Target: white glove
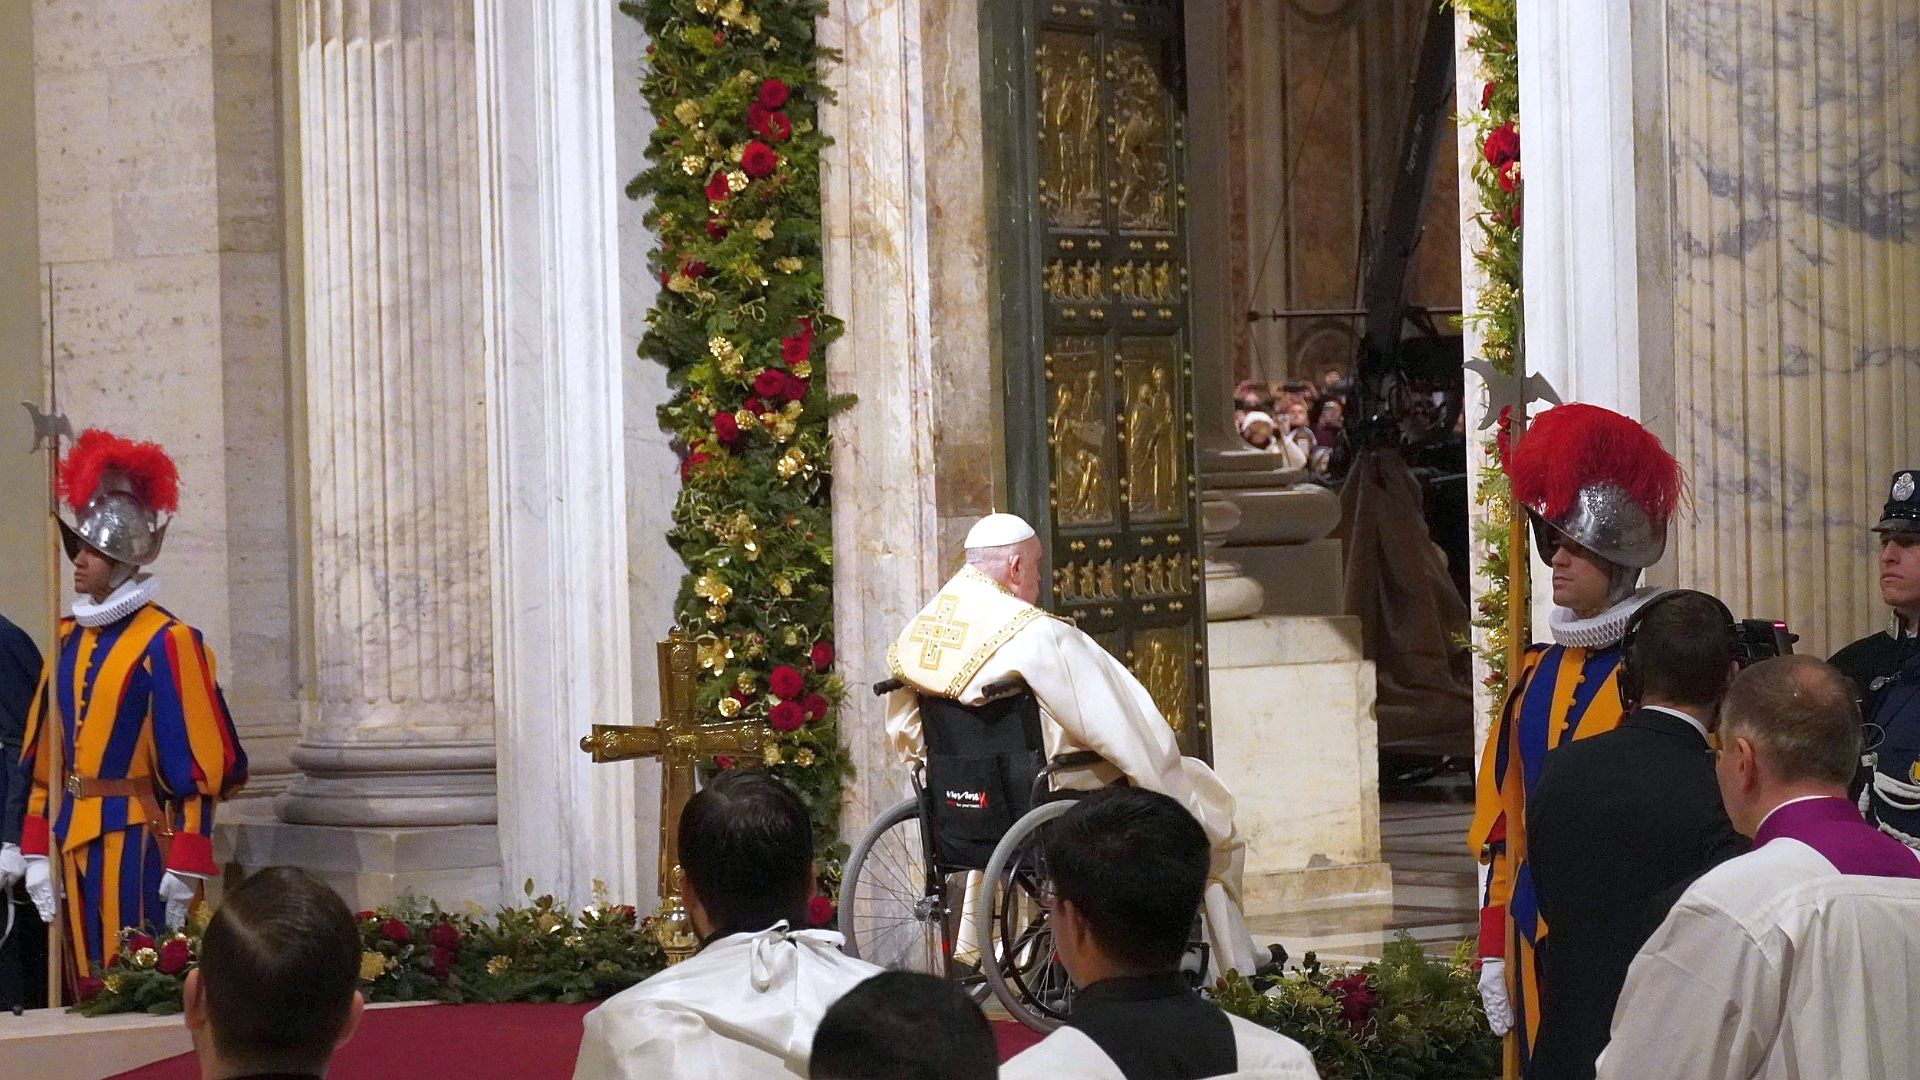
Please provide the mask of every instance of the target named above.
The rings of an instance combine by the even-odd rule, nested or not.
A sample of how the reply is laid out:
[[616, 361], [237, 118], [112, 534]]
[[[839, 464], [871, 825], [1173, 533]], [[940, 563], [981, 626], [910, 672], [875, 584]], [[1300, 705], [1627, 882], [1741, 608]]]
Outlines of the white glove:
[[25, 858], [24, 878], [29, 895], [33, 901], [43, 922], [51, 923], [55, 916], [55, 901], [54, 888], [49, 857], [36, 855]]
[[25, 862], [23, 854], [17, 844], [0, 844], [0, 893], [9, 892], [25, 875]]
[[185, 925], [190, 909], [198, 890], [198, 878], [169, 870], [164, 876], [157, 891], [166, 904], [166, 928], [170, 931], [179, 929]]
[[1479, 990], [1490, 1028], [1495, 1037], [1503, 1037], [1513, 1028], [1514, 1019], [1504, 976], [1505, 962], [1499, 959], [1484, 959], [1479, 978]]

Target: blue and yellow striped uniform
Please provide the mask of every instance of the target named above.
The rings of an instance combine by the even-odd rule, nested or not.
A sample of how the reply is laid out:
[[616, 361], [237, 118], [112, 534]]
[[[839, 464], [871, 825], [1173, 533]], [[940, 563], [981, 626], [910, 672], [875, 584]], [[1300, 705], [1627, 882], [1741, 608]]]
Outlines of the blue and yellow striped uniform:
[[1549, 751], [1566, 743], [1614, 729], [1624, 717], [1618, 686], [1620, 653], [1617, 647], [1592, 650], [1556, 645], [1534, 645], [1526, 651], [1500, 715], [1483, 752], [1476, 791], [1476, 809], [1467, 845], [1488, 867], [1481, 915], [1480, 956], [1504, 961], [1516, 1026], [1506, 1039], [1504, 1075], [1510, 1080], [1523, 1075], [1529, 1060], [1541, 1012], [1541, 984], [1535, 950], [1548, 931], [1540, 916], [1527, 857], [1525, 806]]
[[[70, 618], [61, 622], [58, 648], [43, 671], [23, 745], [22, 768], [34, 777], [20, 844], [27, 855], [59, 851], [76, 974], [88, 976], [116, 953], [123, 928], [154, 930], [163, 924], [165, 909], [157, 891], [165, 870], [206, 877], [215, 874], [211, 840], [216, 802], [237, 792], [247, 778], [247, 762], [216, 679], [214, 660], [198, 631], [151, 603], [118, 622], [83, 628]], [[39, 750], [40, 731], [47, 717], [49, 682], [64, 730], [64, 760], [70, 776], [79, 780], [132, 780], [151, 785], [161, 812], [169, 817], [174, 834], [165, 856], [140, 799], [126, 795], [61, 799], [58, 821], [46, 820], [50, 779], [71, 791], [66, 778], [50, 778]]]

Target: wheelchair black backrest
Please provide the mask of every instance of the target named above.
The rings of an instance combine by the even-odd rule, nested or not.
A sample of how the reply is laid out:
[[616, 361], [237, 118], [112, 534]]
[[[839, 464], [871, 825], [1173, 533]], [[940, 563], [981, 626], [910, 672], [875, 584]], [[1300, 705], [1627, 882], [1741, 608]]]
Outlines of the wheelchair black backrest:
[[1045, 761], [1039, 706], [1032, 694], [1024, 691], [971, 707], [944, 698], [920, 697], [922, 729], [927, 752], [926, 789], [937, 861], [951, 869], [984, 869], [997, 843], [1015, 821], [1032, 809], [1032, 789]]

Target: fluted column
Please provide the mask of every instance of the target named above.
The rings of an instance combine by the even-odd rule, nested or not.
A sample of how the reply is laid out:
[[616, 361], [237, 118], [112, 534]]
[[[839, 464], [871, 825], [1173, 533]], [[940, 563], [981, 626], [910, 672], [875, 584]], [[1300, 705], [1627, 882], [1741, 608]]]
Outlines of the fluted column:
[[304, 216], [305, 352], [314, 666], [309, 716], [292, 760], [304, 773], [277, 805], [283, 819], [306, 824], [399, 826], [489, 823], [495, 820], [494, 723], [481, 221], [482, 209], [473, 3], [469, 0], [300, 0], [297, 63]]
[[1876, 520], [1893, 469], [1913, 465], [1920, 454], [1919, 412], [1920, 220], [1916, 218], [1915, 181], [1920, 165], [1920, 26], [1910, 0], [1674, 0], [1667, 5], [1668, 130], [1671, 141], [1675, 450], [1692, 479], [1693, 508], [1676, 526], [1671, 558], [1679, 582], [1716, 592], [1743, 615], [1785, 617], [1804, 638], [1798, 651], [1822, 654], [1885, 625], [1868, 526]]

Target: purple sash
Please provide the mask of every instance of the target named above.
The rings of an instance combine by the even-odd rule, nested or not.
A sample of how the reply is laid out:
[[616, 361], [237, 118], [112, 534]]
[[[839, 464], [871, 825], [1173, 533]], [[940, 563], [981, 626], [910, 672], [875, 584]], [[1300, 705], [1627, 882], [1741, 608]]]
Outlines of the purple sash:
[[1804, 843], [1826, 858], [1841, 874], [1920, 879], [1920, 855], [1866, 823], [1862, 816], [1845, 798], [1824, 797], [1785, 804], [1770, 813], [1752, 839], [1756, 849], [1775, 839], [1785, 837]]

